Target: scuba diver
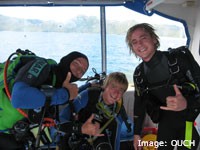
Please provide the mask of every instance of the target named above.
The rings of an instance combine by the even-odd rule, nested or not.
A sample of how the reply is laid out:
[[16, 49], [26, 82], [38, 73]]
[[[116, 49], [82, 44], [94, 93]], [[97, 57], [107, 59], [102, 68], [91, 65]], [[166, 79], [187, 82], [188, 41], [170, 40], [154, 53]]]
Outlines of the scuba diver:
[[169, 49], [169, 51], [161, 51], [157, 50], [160, 45], [159, 38], [155, 32], [155, 29], [150, 24], [142, 23], [133, 26], [127, 31], [126, 42], [130, 50], [130, 53], [134, 54], [142, 60], [142, 61], [136, 68], [133, 76], [135, 88], [134, 120], [134, 141], [133, 143], [135, 150], [141, 150], [143, 145], [141, 143], [141, 137], [143, 124], [146, 113], [148, 114], [154, 123], [158, 123], [157, 142], [160, 144], [157, 150], [173, 150], [176, 145], [178, 150], [187, 150], [189, 149], [196, 150], [199, 142], [199, 136], [196, 129], [195, 130], [194, 122], [200, 111], [199, 93], [200, 81], [200, 70], [199, 66], [188, 49], [184, 46], [176, 49]]
[[[58, 64], [50, 64], [46, 59], [38, 57], [30, 61], [20, 68], [16, 75], [14, 84], [12, 88], [11, 99], [12, 97], [12, 104], [14, 108], [26, 110], [24, 111], [27, 112], [27, 119], [22, 116], [22, 115], [18, 118], [13, 118], [13, 116], [9, 116], [13, 120], [7, 119], [2, 126], [6, 132], [0, 131], [0, 149], [4, 149], [9, 150], [25, 149], [25, 141], [21, 141], [22, 139], [26, 141], [29, 136], [30, 132], [24, 129], [24, 125], [30, 127], [30, 124], [42, 124], [44, 117], [48, 117], [53, 119], [59, 122], [59, 118], [58, 105], [64, 104], [73, 99], [77, 96], [78, 92], [78, 88], [76, 84], [72, 83], [76, 81], [82, 77], [88, 69], [89, 63], [87, 56], [81, 53], [74, 51], [63, 57]], [[85, 126], [82, 126], [82, 124], [71, 124], [69, 131], [73, 132], [73, 129], [79, 129], [84, 132], [87, 125], [94, 126], [91, 122], [87, 122]], [[39, 146], [38, 142], [35, 146]], [[96, 133], [93, 130], [92, 133]]]
[[[105, 80], [102, 87], [91, 87], [79, 93], [79, 95], [74, 99], [73, 103], [73, 107], [74, 111], [78, 116], [77, 120], [83, 123], [92, 115], [94, 115], [93, 124], [99, 124], [100, 127], [99, 132], [100, 136], [84, 135], [76, 135], [74, 134], [63, 139], [60, 145], [59, 150], [73, 149], [74, 150], [91, 150], [95, 149], [112, 150], [120, 150], [120, 135], [122, 120], [120, 113], [121, 106], [123, 105], [122, 98], [124, 94], [128, 87], [128, 82], [126, 77], [124, 73], [118, 72], [113, 72], [108, 75]], [[62, 111], [60, 116], [66, 116], [64, 109], [62, 114]]]

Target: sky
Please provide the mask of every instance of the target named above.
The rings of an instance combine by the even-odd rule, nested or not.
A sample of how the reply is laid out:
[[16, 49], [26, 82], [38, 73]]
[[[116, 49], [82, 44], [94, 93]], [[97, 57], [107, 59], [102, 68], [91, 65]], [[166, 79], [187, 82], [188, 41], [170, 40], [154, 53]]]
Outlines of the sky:
[[[0, 14], [3, 15], [15, 17], [19, 18], [30, 19], [52, 20], [59, 22], [65, 22], [65, 21], [73, 18], [79, 15], [94, 16], [99, 17], [99, 11], [100, 13], [99, 7], [36, 7], [38, 8], [32, 7], [23, 7], [23, 11], [22, 12], [22, 7], [0, 7]], [[112, 9], [106, 9], [106, 16], [108, 20], [124, 21], [125, 20], [132, 20], [141, 21], [141, 18], [145, 20], [145, 22], [149, 22], [153, 21], [153, 23], [168, 24], [172, 24], [176, 23], [174, 21], [170, 21], [161, 17], [157, 15], [153, 15], [153, 17], [149, 17], [130, 10], [122, 6], [118, 6], [120, 7], [112, 7]]]

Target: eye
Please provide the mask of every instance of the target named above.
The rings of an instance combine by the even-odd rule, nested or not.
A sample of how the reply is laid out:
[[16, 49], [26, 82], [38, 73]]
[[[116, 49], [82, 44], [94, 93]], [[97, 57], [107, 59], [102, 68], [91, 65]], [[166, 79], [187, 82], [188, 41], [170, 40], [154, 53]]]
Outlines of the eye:
[[111, 88], [114, 89], [116, 87], [115, 84], [111, 84]]
[[124, 94], [124, 92], [125, 90], [121, 88], [120, 91], [119, 89], [120, 94]]
[[132, 41], [132, 44], [131, 42], [132, 46], [137, 44], [137, 41], [133, 40], [135, 41]]
[[74, 64], [79, 72], [80, 72], [81, 76], [86, 72], [86, 69], [84, 69], [84, 65], [82, 64], [81, 60], [74, 60]]

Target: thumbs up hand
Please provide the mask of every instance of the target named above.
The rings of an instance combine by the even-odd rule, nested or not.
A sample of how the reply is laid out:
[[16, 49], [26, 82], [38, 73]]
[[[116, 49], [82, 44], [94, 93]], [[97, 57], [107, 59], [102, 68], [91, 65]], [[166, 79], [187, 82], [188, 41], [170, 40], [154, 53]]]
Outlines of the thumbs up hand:
[[71, 75], [71, 74], [69, 71], [66, 78], [64, 81], [62, 86], [67, 89], [68, 89], [70, 97], [69, 100], [73, 100], [78, 94], [78, 86], [76, 84], [72, 83], [70, 83]]
[[70, 73], [69, 71], [66, 77], [66, 78], [63, 83], [63, 87], [68, 86], [66, 85], [70, 84], [71, 75], [71, 71]]
[[168, 105], [164, 106], [161, 106], [160, 109], [165, 110], [177, 111], [181, 111], [185, 109], [186, 109], [187, 105], [187, 102], [185, 98], [182, 94], [177, 86], [178, 85], [174, 85], [175, 96], [168, 96], [166, 99], [166, 104]]

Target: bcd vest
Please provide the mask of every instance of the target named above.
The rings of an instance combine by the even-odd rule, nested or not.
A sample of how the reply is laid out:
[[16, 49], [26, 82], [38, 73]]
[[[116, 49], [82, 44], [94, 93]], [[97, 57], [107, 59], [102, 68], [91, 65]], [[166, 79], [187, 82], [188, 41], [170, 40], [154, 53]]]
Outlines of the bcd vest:
[[[37, 56], [33, 53], [29, 51], [23, 51], [19, 49], [16, 52], [16, 53], [11, 54], [10, 58], [7, 62], [1, 63], [0, 70], [1, 68], [0, 77], [1, 81], [0, 82], [0, 125], [0, 132], [6, 132], [13, 127], [14, 124], [18, 121], [25, 117], [20, 111], [13, 107], [10, 101], [10, 98], [8, 94], [5, 89], [7, 88], [7, 89], [11, 94], [13, 83], [14, 85], [15, 78], [19, 69], [27, 63], [39, 57]], [[46, 61], [49, 63], [47, 64], [56, 64], [56, 62], [54, 60], [50, 59]], [[17, 57], [14, 57], [11, 61], [11, 56], [13, 56], [13, 54], [17, 54]], [[6, 69], [6, 65], [5, 64], [9, 61], [7, 68]], [[23, 111], [21, 111], [24, 113], [27, 113]], [[6, 77], [5, 74], [5, 70], [6, 72]], [[4, 84], [7, 83], [7, 85]], [[6, 83], [5, 81], [6, 79]]]
[[[155, 85], [155, 83], [149, 83], [149, 82], [144, 71], [144, 63], [142, 62], [136, 69], [134, 73], [134, 81], [136, 89], [137, 95], [143, 95], [144, 93], [148, 93], [152, 90], [161, 88], [165, 86], [173, 86], [171, 85], [176, 84], [181, 87], [182, 87], [183, 93], [194, 92], [198, 93], [199, 91], [199, 82], [200, 82], [199, 78], [200, 70], [198, 66], [199, 65], [193, 64], [196, 63], [192, 57], [193, 61], [188, 60], [188, 55], [192, 55], [187, 53], [189, 50], [184, 47], [181, 47], [176, 49], [172, 49], [168, 52], [162, 52], [167, 58], [168, 59], [167, 63], [169, 74], [169, 78], [166, 79], [159, 83], [158, 81]], [[194, 75], [195, 73], [196, 71], [198, 75]], [[196, 66], [196, 68], [195, 69], [192, 67]]]
[[[137, 96], [141, 96], [144, 103], [147, 107], [147, 112], [151, 117], [152, 121], [156, 123], [159, 121], [159, 117], [161, 112], [160, 107], [162, 105], [166, 106], [166, 97], [172, 95], [170, 96], [174, 96], [175, 93], [173, 88], [173, 84], [179, 85], [178, 86], [181, 91], [181, 92], [186, 99], [189, 100], [188, 103], [194, 100], [198, 101], [199, 93], [199, 87], [200, 79], [199, 77], [200, 73], [200, 69], [197, 63], [189, 51], [186, 47], [180, 47], [176, 49], [171, 49], [170, 51], [166, 52], [159, 52], [163, 54], [163, 59], [165, 56], [168, 60], [164, 62], [167, 63], [165, 67], [169, 73], [168, 77], [155, 83], [153, 82], [150, 83], [148, 79], [150, 78], [145, 71], [145, 66], [143, 61], [136, 69], [134, 73], [134, 77], [135, 89]], [[187, 119], [192, 120], [195, 118], [199, 111], [195, 109], [192, 105], [193, 108], [190, 109], [191, 113], [188, 113]], [[152, 79], [153, 77], [155, 82], [156, 81], [158, 77], [151, 76]], [[160, 71], [164, 71], [161, 67]]]
[[[112, 148], [113, 147], [109, 146], [112, 142], [112, 145], [114, 145], [116, 133], [117, 125], [114, 115], [118, 115], [119, 112], [121, 107], [122, 103], [121, 101], [115, 105], [110, 109], [106, 104], [105, 106], [101, 100], [101, 95], [102, 89], [97, 87], [92, 87], [88, 89], [88, 101], [87, 105], [84, 109], [80, 111], [79, 115], [79, 119], [81, 122], [85, 122], [91, 115], [92, 113], [95, 114], [94, 121], [95, 121], [99, 122], [101, 126], [100, 130], [103, 129], [101, 133], [103, 133], [106, 135], [102, 138], [103, 137], [99, 137], [96, 139], [88, 139], [89, 144], [90, 143], [92, 142], [95, 148], [99, 149], [102, 148], [107, 150], [107, 149], [111, 150]], [[102, 128], [106, 127], [105, 128], [105, 129]]]

